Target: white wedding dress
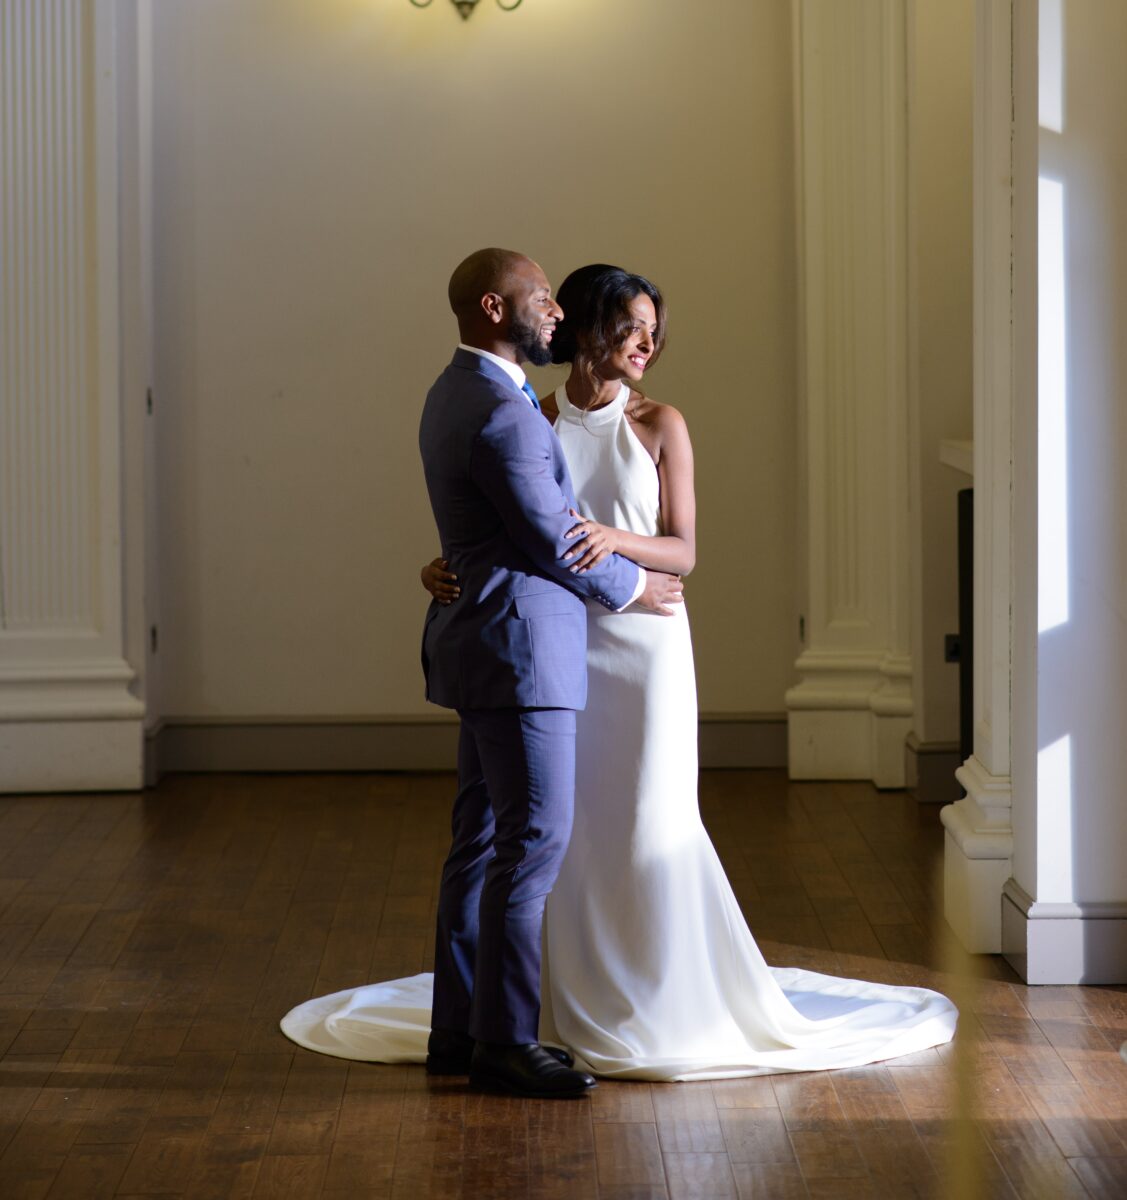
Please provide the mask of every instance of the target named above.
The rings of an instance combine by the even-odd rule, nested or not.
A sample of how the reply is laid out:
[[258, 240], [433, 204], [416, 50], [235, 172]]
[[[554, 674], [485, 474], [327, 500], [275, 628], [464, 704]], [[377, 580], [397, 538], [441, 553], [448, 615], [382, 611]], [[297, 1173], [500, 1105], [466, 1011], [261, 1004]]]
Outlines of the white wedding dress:
[[[588, 602], [588, 707], [578, 715], [575, 822], [568, 853], [546, 909], [541, 1039], [571, 1047], [580, 1066], [612, 1079], [684, 1080], [859, 1066], [945, 1043], [953, 1034], [958, 1014], [950, 1001], [934, 991], [849, 980], [765, 964], [699, 816], [697, 800], [697, 705], [689, 622], [683, 605], [669, 618], [633, 606], [619, 615]], [[657, 470], [624, 415], [630, 390], [624, 385], [615, 402], [586, 413], [571, 406], [562, 387], [555, 393], [560, 414], [556, 424], [584, 516], [646, 536], [660, 533]], [[356, 988], [303, 1003], [285, 1016], [281, 1028], [293, 1040], [313, 1050], [346, 1058], [388, 1062], [423, 1061], [429, 1031], [431, 975]]]

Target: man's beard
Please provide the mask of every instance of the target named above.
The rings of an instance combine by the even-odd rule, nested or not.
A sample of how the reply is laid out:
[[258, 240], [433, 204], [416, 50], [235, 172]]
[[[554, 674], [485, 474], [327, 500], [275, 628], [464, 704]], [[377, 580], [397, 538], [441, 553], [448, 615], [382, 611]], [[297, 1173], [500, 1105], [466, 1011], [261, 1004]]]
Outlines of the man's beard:
[[522, 361], [527, 361], [536, 366], [545, 366], [551, 362], [551, 348], [541, 340], [538, 328], [513, 319], [510, 329], [510, 342], [518, 350]]

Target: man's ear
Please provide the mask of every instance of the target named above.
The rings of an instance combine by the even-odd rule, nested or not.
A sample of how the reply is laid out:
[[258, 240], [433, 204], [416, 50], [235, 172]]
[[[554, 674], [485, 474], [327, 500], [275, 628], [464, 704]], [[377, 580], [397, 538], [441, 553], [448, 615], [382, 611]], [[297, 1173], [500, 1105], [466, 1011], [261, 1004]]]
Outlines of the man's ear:
[[492, 324], [500, 324], [504, 317], [504, 310], [505, 302], [503, 297], [496, 293], [486, 293], [481, 300], [481, 307], [487, 318]]

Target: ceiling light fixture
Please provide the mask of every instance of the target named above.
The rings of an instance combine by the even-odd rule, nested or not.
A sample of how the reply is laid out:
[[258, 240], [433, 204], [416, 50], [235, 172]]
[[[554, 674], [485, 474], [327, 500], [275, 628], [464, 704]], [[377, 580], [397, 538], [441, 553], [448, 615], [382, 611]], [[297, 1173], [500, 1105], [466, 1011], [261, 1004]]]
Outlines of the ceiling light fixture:
[[[468, 19], [476, 7], [478, 0], [451, 0], [463, 19]], [[514, 0], [510, 3], [505, 3], [501, 0], [496, 0], [498, 7], [505, 11], [511, 11], [519, 6], [522, 0]], [[434, 0], [409, 0], [413, 5], [421, 8], [429, 6]]]

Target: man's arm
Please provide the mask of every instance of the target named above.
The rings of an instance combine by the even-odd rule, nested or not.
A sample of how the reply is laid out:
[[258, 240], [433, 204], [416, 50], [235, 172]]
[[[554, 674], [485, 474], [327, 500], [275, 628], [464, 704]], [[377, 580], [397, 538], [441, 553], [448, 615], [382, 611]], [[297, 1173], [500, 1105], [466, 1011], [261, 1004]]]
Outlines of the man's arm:
[[[669, 606], [682, 601], [680, 577], [641, 569], [634, 594], [624, 607], [636, 602], [662, 615], [673, 615], [673, 609]], [[445, 607], [454, 602], [460, 595], [461, 590], [457, 583], [457, 576], [448, 570], [448, 560], [436, 558], [420, 569], [420, 578], [423, 585], [437, 603]]]
[[630, 603], [640, 582], [639, 567], [618, 555], [611, 555], [583, 575], [572, 574], [562, 556], [573, 546], [564, 538], [575, 522], [569, 511], [569, 502], [553, 475], [551, 459], [551, 430], [542, 418], [514, 403], [498, 405], [479, 434], [471, 463], [471, 476], [496, 508], [512, 541], [541, 571], [576, 593], [593, 598], [615, 611]]

